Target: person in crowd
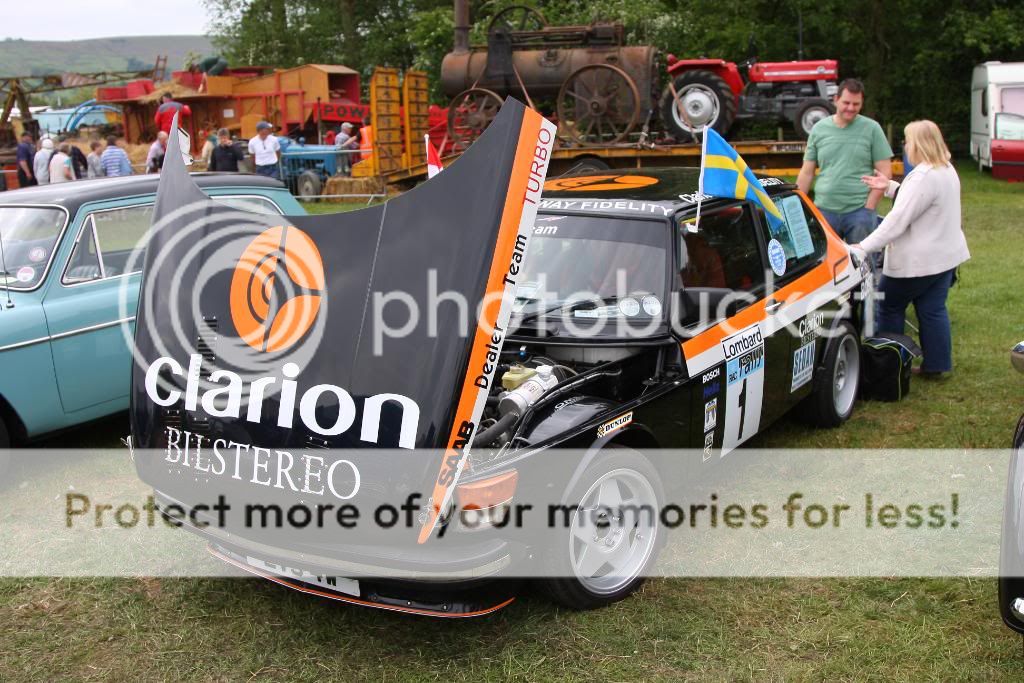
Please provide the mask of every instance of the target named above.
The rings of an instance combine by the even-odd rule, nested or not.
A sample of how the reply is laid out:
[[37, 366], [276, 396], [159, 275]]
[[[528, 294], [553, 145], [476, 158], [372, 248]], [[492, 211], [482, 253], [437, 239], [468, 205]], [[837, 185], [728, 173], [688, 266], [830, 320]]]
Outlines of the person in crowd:
[[199, 136], [205, 139], [200, 153], [200, 157], [202, 161], [208, 168], [211, 160], [211, 156], [217, 144], [217, 136], [211, 131], [201, 130]]
[[102, 145], [99, 140], [94, 140], [90, 142], [90, 152], [87, 158], [87, 178], [97, 178], [105, 175], [101, 159], [101, 151]]
[[107, 145], [101, 156], [101, 161], [104, 173], [108, 177], [126, 176], [132, 174], [132, 169], [130, 160], [126, 152], [118, 146], [116, 136], [109, 136], [107, 139]]
[[[856, 243], [868, 236], [877, 226], [876, 206], [882, 195], [859, 181], [862, 175], [871, 175], [874, 171], [891, 178], [891, 163], [892, 151], [879, 124], [875, 121], [860, 114], [864, 101], [864, 86], [858, 79], [846, 79], [840, 83], [834, 102], [836, 113], [819, 121], [812, 130], [807, 142], [804, 160], [796, 183], [803, 192], [808, 193], [813, 183], [815, 191], [814, 200], [829, 224], [847, 243]], [[820, 167], [820, 173], [815, 181], [815, 169]]]
[[881, 294], [876, 324], [880, 331], [903, 333], [907, 305], [914, 304], [920, 327], [920, 339], [924, 357], [919, 374], [933, 377], [952, 371], [952, 342], [950, 321], [946, 305], [948, 291], [955, 278], [956, 267], [971, 257], [961, 225], [960, 182], [940, 130], [933, 121], [919, 120], [906, 125], [904, 147], [914, 168], [901, 184], [889, 180], [881, 170], [862, 178], [862, 182], [873, 191], [891, 196], [900, 188], [893, 208], [874, 232], [853, 247], [869, 254], [886, 248], [882, 277], [878, 286]]
[[61, 142], [50, 160], [48, 165], [49, 181], [51, 184], [67, 182], [75, 179], [70, 154], [70, 144], [66, 142]]
[[44, 138], [40, 144], [40, 148], [34, 156], [33, 167], [34, 174], [37, 180], [38, 184], [45, 184], [49, 183], [49, 162], [54, 150], [54, 144], [51, 138]]
[[227, 128], [220, 128], [217, 134], [218, 144], [214, 149], [211, 155], [208, 170], [212, 171], [227, 172], [238, 172], [239, 168], [238, 163], [244, 159], [244, 155], [238, 147], [234, 145], [229, 132]]
[[157, 133], [157, 138], [151, 146], [148, 152], [146, 162], [146, 173], [159, 173], [162, 167], [167, 147], [168, 133], [161, 131]]
[[31, 133], [27, 131], [22, 133], [21, 138], [16, 150], [17, 175], [18, 181], [20, 187], [26, 187], [38, 184], [37, 183], [33, 168], [34, 158], [36, 151]]
[[334, 145], [336, 141], [337, 133], [337, 129], [334, 127], [330, 127], [324, 136], [323, 140], [323, 144], [328, 145]]
[[[161, 103], [158, 107], [154, 117], [158, 130], [169, 134], [175, 113], [180, 113], [180, 119], [191, 116], [191, 110], [189, 106], [173, 100], [173, 95], [169, 92], [165, 92], [162, 96]], [[179, 119], [179, 127], [185, 129], [183, 122]]]
[[[355, 150], [359, 149], [359, 139], [354, 133], [354, 125], [348, 122], [341, 123], [341, 130], [336, 138], [335, 145], [338, 150]], [[352, 158], [353, 154], [347, 153], [341, 156], [340, 163], [343, 174], [348, 175], [351, 170]]]
[[272, 124], [266, 121], [261, 121], [256, 125], [257, 136], [249, 140], [248, 151], [254, 158], [255, 169], [256, 173], [275, 179], [279, 178], [278, 163], [278, 156], [280, 149], [280, 144], [276, 137], [271, 134], [273, 128]]
[[68, 143], [69, 152], [68, 153], [71, 160], [71, 166], [73, 174], [73, 179], [81, 179], [86, 177], [87, 169], [87, 163], [86, 156], [77, 146], [70, 143], [66, 135], [59, 135], [57, 141], [58, 150], [62, 144]]

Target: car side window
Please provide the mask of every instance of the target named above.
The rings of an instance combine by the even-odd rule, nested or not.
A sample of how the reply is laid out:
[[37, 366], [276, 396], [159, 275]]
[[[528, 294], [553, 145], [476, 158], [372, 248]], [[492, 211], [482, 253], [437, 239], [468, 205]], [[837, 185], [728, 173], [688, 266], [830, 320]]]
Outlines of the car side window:
[[63, 284], [72, 284], [94, 280], [102, 278], [102, 268], [99, 258], [99, 253], [96, 247], [95, 236], [91, 218], [86, 221], [85, 228], [75, 246], [62, 280]]
[[814, 264], [819, 263], [826, 253], [827, 243], [822, 227], [810, 209], [796, 193], [774, 197], [774, 201], [783, 218], [782, 223], [769, 221], [765, 212], [758, 206], [762, 224], [768, 228], [768, 240], [775, 240], [781, 245], [786, 258], [784, 277], [798, 274]]
[[217, 202], [239, 210], [262, 214], [277, 215], [282, 215], [281, 209], [270, 199], [262, 196], [254, 195], [240, 196], [225, 196], [211, 197]]
[[153, 204], [148, 204], [94, 212], [87, 219], [63, 278], [65, 285], [114, 277], [141, 270], [145, 246], [141, 243], [151, 223]]
[[698, 226], [693, 216], [684, 219], [679, 223], [680, 255], [680, 274], [684, 288], [720, 288], [746, 292], [756, 291], [764, 285], [765, 278], [760, 249], [750, 207], [746, 204], [739, 204], [702, 213]]

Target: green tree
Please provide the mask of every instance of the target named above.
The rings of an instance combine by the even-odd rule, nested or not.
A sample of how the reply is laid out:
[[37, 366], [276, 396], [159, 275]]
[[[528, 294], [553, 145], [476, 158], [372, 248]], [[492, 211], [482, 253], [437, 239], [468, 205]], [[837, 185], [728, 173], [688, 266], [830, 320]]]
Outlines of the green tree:
[[[965, 148], [969, 133], [969, 86], [972, 67], [986, 60], [1024, 61], [1024, 3], [1015, 0], [633, 0], [539, 0], [533, 4], [551, 25], [576, 25], [602, 21], [622, 22], [628, 44], [648, 44], [681, 57], [714, 57], [739, 62], [752, 55], [751, 47], [760, 61], [796, 60], [800, 46], [798, 27], [802, 24], [802, 52], [806, 59], [838, 59], [841, 77], [861, 77], [869, 91], [865, 112], [898, 129], [914, 118], [932, 118], [942, 127], [953, 147]], [[422, 69], [430, 75], [436, 102], [445, 102], [438, 89], [441, 61], [452, 45], [453, 9], [452, 0], [204, 0], [209, 10], [214, 41], [231, 63], [286, 67], [315, 62], [344, 64], [368, 76], [376, 65]], [[495, 0], [472, 3], [472, 43], [486, 44], [486, 27], [498, 11], [525, 0]]]

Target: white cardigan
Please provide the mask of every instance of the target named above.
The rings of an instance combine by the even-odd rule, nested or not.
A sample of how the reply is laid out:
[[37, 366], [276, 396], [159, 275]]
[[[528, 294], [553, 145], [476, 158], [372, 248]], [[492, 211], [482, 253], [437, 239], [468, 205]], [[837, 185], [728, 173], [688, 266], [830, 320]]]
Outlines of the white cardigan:
[[[934, 167], [928, 164], [919, 164], [905, 178], [893, 208], [874, 232], [859, 244], [867, 252], [874, 252], [886, 247], [883, 272], [886, 276], [907, 278], [937, 274], [951, 269], [971, 258], [961, 224], [960, 182], [953, 165]], [[900, 184], [891, 180], [886, 194], [890, 196]]]

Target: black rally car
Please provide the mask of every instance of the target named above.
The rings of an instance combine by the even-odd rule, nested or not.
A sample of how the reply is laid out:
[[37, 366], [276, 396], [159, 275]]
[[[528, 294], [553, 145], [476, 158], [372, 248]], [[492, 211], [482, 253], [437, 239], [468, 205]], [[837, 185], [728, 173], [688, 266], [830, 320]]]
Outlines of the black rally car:
[[[658, 520], [614, 513], [627, 505], [659, 508], [670, 494], [675, 465], [658, 456], [660, 449], [691, 448], [697, 470], [728, 460], [728, 453], [792, 408], [800, 407], [814, 423], [836, 426], [851, 415], [859, 377], [859, 335], [853, 299], [870, 281], [806, 198], [776, 178], [764, 180], [786, 221], [772, 228], [761, 208], [747, 201], [698, 196], [695, 169], [605, 173], [549, 180], [539, 194], [551, 131], [529, 127], [529, 113], [507, 104], [487, 132], [456, 164], [431, 181], [381, 207], [330, 216], [287, 218], [285, 227], [254, 215], [244, 223], [204, 202], [172, 165], [165, 169], [139, 314], [131, 412], [135, 463], [165, 511], [210, 540], [213, 552], [230, 563], [296, 589], [349, 602], [440, 616], [471, 616], [495, 610], [511, 601], [509, 577], [536, 577], [555, 599], [579, 609], [604, 605], [633, 593], [650, 570], [665, 537]], [[458, 306], [441, 306], [431, 325], [411, 325], [409, 335], [375, 335], [371, 301], [401, 289], [407, 303], [427, 303], [439, 288], [464, 293], [472, 305], [500, 292], [500, 311], [463, 333]], [[254, 528], [249, 519], [211, 514], [219, 495], [233, 503], [233, 514], [252, 502], [289, 509], [330, 503], [329, 524]], [[565, 524], [536, 536], [509, 524], [504, 511], [523, 500], [571, 503]], [[205, 217], [197, 238], [178, 239], [185, 204]], [[376, 524], [345, 526], [334, 512], [351, 505]], [[163, 295], [182, 276], [195, 285], [188, 302]], [[400, 309], [381, 309], [391, 332], [409, 322]], [[384, 521], [370, 513], [392, 507]]]

